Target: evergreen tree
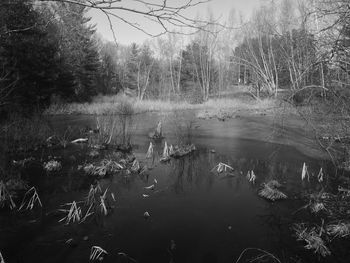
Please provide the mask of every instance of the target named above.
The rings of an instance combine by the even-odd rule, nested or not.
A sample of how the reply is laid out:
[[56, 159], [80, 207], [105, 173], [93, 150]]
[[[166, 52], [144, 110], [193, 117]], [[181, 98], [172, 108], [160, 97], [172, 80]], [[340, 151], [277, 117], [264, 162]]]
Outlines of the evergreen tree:
[[139, 54], [140, 52], [138, 47], [136, 43], [132, 43], [130, 47], [130, 51], [129, 56], [126, 67], [126, 74], [125, 83], [123, 83], [123, 86], [132, 90], [136, 91], [137, 89], [137, 78], [139, 63]]
[[11, 1], [1, 2], [0, 6], [0, 10], [2, 10], [0, 24], [1, 31], [0, 36], [0, 65], [4, 70], [0, 88], [2, 93], [6, 88], [10, 87], [10, 96], [6, 99], [9, 99], [13, 108], [20, 106], [27, 108], [40, 107], [48, 102], [51, 95], [57, 88], [56, 84], [58, 68], [57, 65], [57, 56], [58, 44], [47, 36], [53, 25], [47, 22], [37, 11], [33, 9], [32, 2], [28, 0], [23, 1]]
[[99, 82], [98, 84], [99, 88], [99, 92], [103, 94], [114, 94], [118, 93], [121, 88], [121, 84], [119, 79], [119, 75], [117, 73], [117, 48], [115, 44], [111, 42], [103, 43], [100, 51], [101, 61], [101, 66], [99, 76]]
[[94, 25], [89, 24], [91, 18], [87, 17], [86, 14], [88, 10], [86, 7], [78, 5], [63, 3], [58, 3], [56, 6], [56, 10], [59, 16], [60, 29], [60, 43], [61, 57], [65, 66], [72, 77], [75, 96], [77, 100], [84, 101], [90, 99], [92, 96], [97, 94], [97, 80], [100, 64], [99, 56], [96, 44], [93, 38], [95, 31]]

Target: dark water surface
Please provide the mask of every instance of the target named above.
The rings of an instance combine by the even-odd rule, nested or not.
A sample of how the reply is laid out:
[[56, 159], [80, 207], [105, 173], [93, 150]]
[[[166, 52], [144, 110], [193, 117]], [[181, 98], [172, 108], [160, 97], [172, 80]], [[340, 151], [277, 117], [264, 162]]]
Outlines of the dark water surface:
[[[267, 138], [272, 134], [273, 127], [272, 122], [238, 119], [222, 122], [215, 120], [197, 120], [194, 124], [193, 134], [191, 139], [198, 149], [192, 154], [180, 159], [173, 159], [168, 163], [158, 163], [159, 156], [153, 162], [144, 158], [150, 141], [147, 134], [154, 128], [159, 118], [152, 115], [139, 116], [132, 140], [136, 157], [144, 164], [152, 167], [147, 176], [132, 175], [126, 179], [118, 175], [100, 180], [101, 187], [114, 193], [116, 197], [115, 207], [110, 214], [97, 220], [76, 225], [67, 226], [58, 222], [63, 216], [55, 211], [64, 203], [83, 200], [87, 195], [91, 180], [86, 176], [78, 175], [75, 168], [90, 158], [86, 155], [89, 150], [83, 145], [74, 145], [64, 149], [41, 153], [45, 155], [51, 154], [60, 157], [63, 162], [62, 175], [48, 176], [44, 173], [39, 165], [34, 165], [24, 172], [31, 184], [37, 187], [44, 209], [19, 214], [0, 214], [0, 250], [7, 262], [88, 262], [91, 246], [100, 246], [109, 253], [102, 262], [131, 262], [118, 257], [118, 252], [126, 253], [138, 262], [235, 262], [242, 250], [249, 247], [261, 248], [274, 254], [284, 262], [350, 262], [344, 259], [347, 252], [341, 251], [325, 259], [320, 259], [310, 251], [304, 251], [302, 242], [297, 242], [290, 228], [293, 223], [302, 219], [294, 212], [306, 203], [301, 198], [303, 193], [321, 189], [322, 184], [302, 182], [300, 176], [303, 162], [308, 163], [310, 173], [317, 173], [321, 166], [326, 170], [326, 162], [303, 153], [298, 145], [308, 146], [309, 142], [300, 131], [291, 129], [286, 132], [295, 137], [288, 139], [295, 142], [294, 146], [268, 142]], [[289, 199], [273, 203], [260, 198], [257, 194], [260, 184], [271, 179], [277, 179], [283, 186], [282, 191], [288, 195]], [[89, 116], [64, 117], [52, 118], [52, 126], [57, 129], [64, 129], [67, 125], [94, 126], [94, 118]], [[235, 169], [234, 176], [219, 175], [209, 171], [220, 162], [227, 163]], [[170, 123], [165, 122], [164, 131], [168, 143], [175, 143], [176, 137]], [[254, 185], [248, 182], [246, 178], [247, 171], [253, 169], [258, 178]], [[155, 151], [160, 156], [164, 142], [158, 142], [155, 147]], [[157, 182], [154, 190], [143, 189], [154, 183], [155, 178]], [[143, 216], [146, 210], [151, 216], [146, 220]], [[65, 243], [71, 237], [73, 241], [70, 245]], [[170, 250], [171, 244], [176, 244], [176, 249]], [[143, 194], [150, 195], [146, 199]]]

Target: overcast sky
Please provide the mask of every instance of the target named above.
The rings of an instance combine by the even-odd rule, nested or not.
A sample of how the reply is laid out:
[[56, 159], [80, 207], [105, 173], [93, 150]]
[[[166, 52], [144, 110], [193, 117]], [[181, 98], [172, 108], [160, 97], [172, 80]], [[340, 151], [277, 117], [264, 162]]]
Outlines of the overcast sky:
[[[226, 21], [229, 13], [232, 9], [236, 10], [237, 15], [240, 11], [247, 18], [251, 13], [263, 0], [211, 0], [209, 3], [203, 4], [186, 11], [186, 15], [192, 18], [196, 18], [198, 15], [205, 16], [209, 9], [211, 10], [216, 18], [222, 17], [220, 18]], [[150, 37], [121, 21], [116, 19], [112, 19], [113, 27], [115, 31], [117, 40], [120, 43], [125, 44], [129, 44], [133, 42], [137, 43], [141, 43]], [[91, 10], [89, 14], [92, 16], [92, 22], [96, 24], [98, 33], [106, 40], [113, 40], [113, 36], [106, 15], [97, 10]], [[155, 33], [160, 31], [155, 25], [151, 25], [150, 22], [130, 12], [125, 12], [119, 11], [117, 14], [126, 20], [137, 23], [148, 32]], [[129, 0], [122, 0], [121, 5], [125, 2], [124, 6], [132, 8], [141, 8], [133, 2]], [[169, 5], [173, 5], [177, 3], [181, 0], [168, 0]], [[147, 0], [153, 2], [158, 0]]]

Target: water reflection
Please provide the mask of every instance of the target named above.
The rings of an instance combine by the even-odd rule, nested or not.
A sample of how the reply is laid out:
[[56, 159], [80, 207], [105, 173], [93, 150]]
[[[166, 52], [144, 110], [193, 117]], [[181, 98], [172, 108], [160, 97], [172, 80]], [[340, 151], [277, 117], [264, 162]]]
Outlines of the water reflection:
[[[282, 183], [286, 182], [288, 177], [288, 172], [294, 172], [293, 168], [288, 169], [288, 163], [283, 163], [276, 160], [269, 161], [271, 160], [249, 159], [245, 158], [233, 159], [223, 155], [212, 153], [207, 149], [199, 149], [195, 153], [180, 159], [172, 159], [169, 163], [161, 165], [166, 167], [167, 175], [170, 179], [170, 183], [174, 192], [178, 194], [188, 191], [192, 191], [194, 187], [198, 189], [204, 188], [207, 192], [211, 191], [216, 183], [224, 183], [227, 187], [236, 191], [240, 191], [240, 186], [244, 180], [248, 171], [253, 170], [257, 176], [257, 180], [256, 184], [251, 186], [254, 189], [262, 183], [274, 179], [279, 181]], [[218, 175], [215, 170], [211, 171], [219, 162], [223, 162], [233, 167], [235, 172]]]
[[[291, 197], [302, 192], [320, 190], [322, 186], [300, 181], [300, 168], [303, 160], [307, 161], [312, 171], [319, 169], [319, 163], [302, 156], [292, 148], [283, 149], [279, 146], [268, 148], [264, 143], [253, 141], [235, 142], [236, 149], [221, 148], [214, 153], [209, 141], [205, 144], [198, 143], [197, 151], [187, 156], [164, 163], [159, 162], [164, 142], [155, 143], [154, 154], [151, 159], [145, 159], [144, 155], [149, 143], [148, 139], [134, 138], [140, 143], [135, 148], [137, 158], [150, 168], [143, 174], [119, 174], [99, 180], [103, 190], [107, 189], [115, 195], [117, 200], [111, 213], [105, 217], [94, 217], [94, 221], [84, 224], [66, 227], [59, 224], [56, 217], [46, 217], [46, 224], [34, 229], [26, 239], [26, 247], [20, 254], [27, 256], [30, 262], [35, 262], [36, 257], [32, 251], [38, 245], [45, 255], [57, 255], [57, 261], [64, 261], [67, 248], [64, 242], [58, 243], [58, 239], [66, 241], [70, 237], [79, 240], [88, 235], [91, 241], [81, 243], [74, 251], [74, 262], [85, 262], [91, 245], [100, 245], [108, 251], [124, 251], [140, 262], [164, 262], [170, 259], [166, 249], [171, 240], [175, 240], [177, 248], [173, 255], [174, 262], [231, 262], [245, 248], [249, 246], [260, 247], [279, 254], [282, 250], [294, 251], [296, 244], [291, 235], [289, 226], [293, 220], [292, 214], [302, 203], [289, 200], [278, 203], [269, 203], [256, 196], [261, 183], [275, 179], [284, 185], [283, 190]], [[86, 149], [79, 146], [73, 149], [68, 148], [56, 154], [67, 160], [63, 165], [63, 176], [50, 176], [44, 173], [40, 163], [34, 164], [23, 175], [39, 189], [46, 211], [53, 211], [63, 203], [82, 200], [86, 195], [90, 185], [94, 180], [76, 170], [77, 165], [87, 161]], [[233, 174], [219, 174], [212, 170], [220, 161], [234, 167]], [[258, 176], [255, 184], [249, 183], [246, 178], [247, 172], [252, 170]], [[17, 246], [14, 240], [6, 245], [7, 251], [13, 250]], [[106, 262], [118, 262], [116, 254], [105, 258]], [[286, 158], [283, 153], [287, 151], [298, 159]], [[146, 210], [152, 215], [147, 221], [142, 216]], [[155, 190], [144, 189], [155, 183]], [[16, 260], [17, 256], [14, 252], [10, 259]], [[224, 140], [217, 145], [224, 145], [228, 141]], [[56, 262], [49, 258], [45, 262]], [[48, 244], [43, 248], [42, 243]], [[68, 158], [73, 155], [75, 159]]]

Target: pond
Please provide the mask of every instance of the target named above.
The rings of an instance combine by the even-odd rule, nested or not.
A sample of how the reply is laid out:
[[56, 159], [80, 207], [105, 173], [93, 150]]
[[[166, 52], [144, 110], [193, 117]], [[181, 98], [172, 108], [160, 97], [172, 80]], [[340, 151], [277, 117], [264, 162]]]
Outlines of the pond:
[[[300, 208], [305, 205], [304, 194], [320, 190], [326, 182], [320, 183], [312, 177], [323, 167], [327, 179], [329, 162], [320, 158], [312, 148], [310, 139], [296, 126], [287, 128], [284, 135], [270, 136], [277, 128], [272, 119], [241, 117], [223, 122], [218, 120], [199, 120], [191, 117], [185, 117], [192, 120], [190, 139], [197, 149], [190, 154], [164, 163], [159, 162], [166, 139], [168, 144], [176, 144], [177, 133], [168, 118], [154, 114], [137, 116], [132, 138], [133, 150], [136, 158], [149, 168], [145, 174], [115, 175], [99, 179], [98, 183], [103, 193], [107, 188], [108, 194], [114, 194], [111, 208], [106, 216], [96, 217], [92, 220], [66, 225], [65, 221], [59, 222], [65, 215], [58, 211], [63, 204], [83, 200], [88, 194], [90, 186], [96, 180], [77, 171], [78, 166], [96, 160], [86, 154], [90, 151], [86, 145], [69, 145], [64, 149], [46, 149], [34, 153], [35, 160], [47, 160], [49, 155], [56, 156], [63, 166], [59, 174], [49, 175], [42, 169], [42, 164], [34, 162], [20, 172], [31, 186], [36, 186], [43, 207], [31, 211], [13, 212], [0, 212], [0, 250], [6, 262], [88, 262], [92, 246], [102, 247], [107, 253], [98, 259], [105, 262], [235, 262], [245, 248], [260, 248], [273, 254], [283, 262], [347, 262], [348, 252], [341, 245], [334, 248], [336, 252], [324, 259], [303, 248], [304, 243], [296, 240], [291, 228], [293, 223], [311, 219], [309, 213], [299, 213]], [[63, 116], [51, 118], [52, 128], [64, 130], [66, 126], [95, 127], [95, 118], [90, 116]], [[281, 189], [289, 198], [273, 202], [265, 200], [258, 195], [261, 184], [274, 179], [282, 184]], [[155, 142], [153, 158], [145, 159], [150, 142], [148, 134], [156, 125], [160, 118], [164, 121], [163, 131], [166, 138]], [[214, 167], [221, 162], [229, 165], [235, 170], [231, 173], [217, 173]], [[300, 180], [304, 161], [308, 165], [311, 181]], [[245, 176], [252, 169], [257, 177], [255, 183], [249, 182]], [[242, 263], [258, 254], [248, 253], [242, 257]], [[113, 150], [101, 150], [100, 159]], [[146, 211], [150, 216], [144, 217]]]

